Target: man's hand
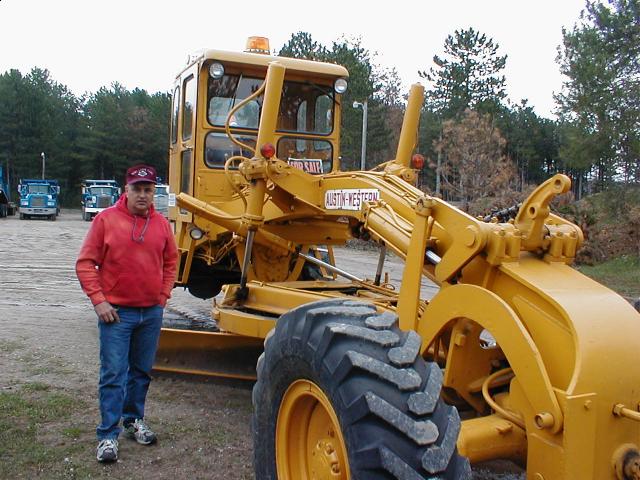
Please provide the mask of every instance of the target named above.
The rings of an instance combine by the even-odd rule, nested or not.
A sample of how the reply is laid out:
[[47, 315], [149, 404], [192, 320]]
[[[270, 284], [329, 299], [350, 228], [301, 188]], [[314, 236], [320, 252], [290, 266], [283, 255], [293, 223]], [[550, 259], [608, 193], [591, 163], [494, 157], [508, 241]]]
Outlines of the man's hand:
[[164, 308], [165, 308], [167, 303], [168, 299], [164, 294], [160, 294], [160, 306]]
[[94, 306], [95, 311], [100, 320], [106, 323], [119, 322], [120, 320], [117, 310], [108, 302], [104, 301]]

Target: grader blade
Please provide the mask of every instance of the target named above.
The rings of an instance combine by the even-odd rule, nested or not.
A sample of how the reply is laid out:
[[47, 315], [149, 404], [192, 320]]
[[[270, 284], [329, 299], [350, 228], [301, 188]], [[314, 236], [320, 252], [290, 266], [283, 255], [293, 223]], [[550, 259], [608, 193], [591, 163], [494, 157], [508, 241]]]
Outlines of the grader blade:
[[197, 331], [168, 328], [162, 328], [158, 348], [153, 369], [158, 372], [177, 373], [249, 380], [255, 380], [256, 376], [255, 372], [257, 360], [263, 349], [263, 339], [256, 339], [220, 332]]

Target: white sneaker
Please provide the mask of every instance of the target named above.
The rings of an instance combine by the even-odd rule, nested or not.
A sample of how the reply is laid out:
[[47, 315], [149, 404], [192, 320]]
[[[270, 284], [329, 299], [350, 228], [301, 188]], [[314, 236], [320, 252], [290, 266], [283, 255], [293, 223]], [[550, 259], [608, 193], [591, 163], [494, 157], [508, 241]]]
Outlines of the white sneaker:
[[97, 449], [97, 453], [96, 457], [99, 462], [104, 462], [104, 463], [117, 461], [118, 455], [118, 441], [115, 439], [104, 439], [99, 442]]
[[143, 445], [147, 445], [155, 443], [157, 440], [156, 434], [146, 425], [142, 419], [137, 419], [124, 429], [126, 434], [129, 438], [134, 439], [139, 443]]

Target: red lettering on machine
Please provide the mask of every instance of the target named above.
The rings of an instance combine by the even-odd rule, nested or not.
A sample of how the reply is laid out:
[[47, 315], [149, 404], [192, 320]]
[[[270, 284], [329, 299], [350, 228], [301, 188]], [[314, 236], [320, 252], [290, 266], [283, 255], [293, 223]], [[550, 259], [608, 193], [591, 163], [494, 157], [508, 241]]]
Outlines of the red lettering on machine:
[[338, 189], [334, 190], [327, 190], [325, 193], [325, 208], [336, 210], [346, 210], [359, 211], [365, 202], [372, 202], [378, 200], [380, 197], [380, 192], [376, 189]]
[[323, 168], [323, 164], [321, 159], [308, 159], [304, 158], [300, 159], [289, 157], [286, 162], [291, 166], [307, 173], [316, 174], [320, 174], [324, 173]]

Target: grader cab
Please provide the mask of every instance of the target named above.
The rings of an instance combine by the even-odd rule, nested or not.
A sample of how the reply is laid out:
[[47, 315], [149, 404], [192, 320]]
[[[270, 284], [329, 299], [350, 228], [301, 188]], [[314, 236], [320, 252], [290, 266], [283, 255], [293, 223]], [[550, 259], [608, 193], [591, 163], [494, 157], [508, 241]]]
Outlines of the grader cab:
[[[349, 73], [341, 66], [251, 52], [238, 53], [210, 50], [195, 57], [177, 77], [173, 97], [170, 156], [170, 215], [181, 255], [177, 283], [203, 299], [216, 296], [212, 310], [215, 328], [206, 330], [163, 328], [156, 369], [252, 378], [256, 370], [241, 367], [244, 360], [257, 361], [253, 424], [256, 479], [372, 479], [471, 478], [471, 464], [504, 457], [526, 465], [527, 478], [539, 480], [640, 479], [640, 371], [636, 342], [640, 328], [640, 316], [623, 298], [570, 267], [583, 238], [580, 228], [550, 212], [550, 200], [570, 189], [570, 179], [558, 174], [537, 188], [523, 204], [512, 222], [483, 221], [415, 188], [412, 164], [424, 88], [412, 86], [395, 157], [369, 171], [341, 171], [339, 142], [342, 99]], [[371, 280], [343, 270], [333, 259], [332, 248], [354, 237], [372, 238], [380, 246], [381, 258]], [[395, 290], [379, 282], [387, 249], [406, 262], [400, 288]], [[425, 276], [441, 288], [431, 300], [420, 298], [420, 283]]]

